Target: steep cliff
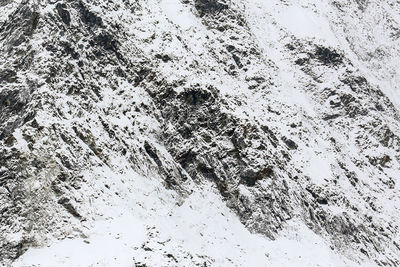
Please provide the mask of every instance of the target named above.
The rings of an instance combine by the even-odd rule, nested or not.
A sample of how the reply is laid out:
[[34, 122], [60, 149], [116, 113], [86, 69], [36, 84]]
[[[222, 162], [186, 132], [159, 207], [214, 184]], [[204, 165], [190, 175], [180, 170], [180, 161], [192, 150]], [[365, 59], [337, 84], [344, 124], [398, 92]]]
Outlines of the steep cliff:
[[399, 221], [400, 133], [400, 3], [396, 1], [354, 1], [168, 0], [92, 0], [70, 1], [25, 0], [0, 2], [0, 258], [5, 265], [26, 266], [69, 265], [112, 264], [144, 266], [207, 266], [358, 265], [396, 266], [400, 264]]

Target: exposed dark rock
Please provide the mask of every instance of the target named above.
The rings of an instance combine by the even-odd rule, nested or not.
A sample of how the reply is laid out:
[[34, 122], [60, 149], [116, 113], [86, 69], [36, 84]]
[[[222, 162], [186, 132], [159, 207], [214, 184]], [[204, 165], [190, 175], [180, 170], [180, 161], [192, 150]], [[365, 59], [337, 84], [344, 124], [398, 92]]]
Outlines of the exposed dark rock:
[[316, 48], [315, 55], [318, 60], [325, 64], [330, 65], [328, 64], [336, 65], [340, 64], [343, 62], [342, 59], [342, 55], [341, 55], [335, 51], [325, 47], [317, 46]]
[[243, 68], [243, 65], [242, 64], [239, 56], [235, 54], [232, 54], [232, 56], [235, 62], [238, 67], [239, 68]]
[[264, 131], [267, 135], [268, 133], [268, 137], [272, 145], [276, 148], [279, 143], [279, 141], [275, 134], [266, 126], [264, 125], [261, 126], [262, 131]]
[[171, 56], [165, 55], [157, 54], [154, 56], [158, 59], [160, 59], [164, 62], [167, 62], [173, 60], [169, 57]]
[[218, 177], [215, 173], [213, 169], [213, 168], [206, 166], [208, 165], [203, 164], [199, 164], [197, 168], [198, 170], [204, 177], [213, 181], [217, 181], [218, 179]]
[[368, 84], [367, 80], [364, 77], [360, 76], [350, 76], [346, 78], [341, 80], [342, 82], [346, 84], [355, 92], [365, 91], [369, 91]]
[[227, 46], [226, 47], [227, 51], [230, 52], [234, 51], [236, 49], [233, 45], [229, 45]]
[[386, 155], [384, 155], [380, 160], [379, 164], [383, 167], [385, 167], [387, 163], [389, 163], [392, 159], [391, 160], [390, 156]]
[[167, 257], [172, 259], [173, 261], [174, 259], [174, 262], [178, 263], [178, 260], [171, 254], [170, 253], [166, 254]]
[[[209, 181], [219, 192], [226, 204], [249, 230], [273, 239], [292, 217], [299, 218], [318, 234], [325, 238], [336, 251], [354, 253], [356, 258], [365, 259], [364, 254], [382, 265], [397, 266], [399, 245], [393, 241], [398, 231], [395, 221], [383, 219], [385, 207], [380, 206], [379, 197], [395, 198], [396, 180], [389, 175], [396, 172], [399, 158], [398, 113], [388, 97], [377, 87], [364, 78], [342, 50], [315, 45], [316, 39], [297, 39], [281, 28], [283, 40], [270, 45], [278, 47], [287, 43], [283, 62], [274, 62], [255, 37], [246, 13], [225, 1], [215, 0], [194, 0], [194, 8], [205, 27], [195, 27], [202, 35], [201, 55], [186, 42], [194, 38], [183, 31], [174, 32], [177, 25], [152, 29], [158, 23], [170, 23], [161, 16], [144, 18], [153, 11], [139, 2], [130, 1], [97, 3], [96, 10], [88, 1], [67, 1], [50, 4], [54, 12], [43, 12], [44, 3], [22, 2], [1, 25], [0, 118], [0, 228], [7, 233], [0, 236], [0, 261], [17, 258], [40, 237], [69, 228], [80, 229], [83, 216], [87, 199], [117, 195], [113, 172], [120, 175], [123, 170], [131, 170], [143, 175], [153, 175], [176, 193], [176, 201], [184, 200], [188, 192]], [[325, 177], [326, 187], [313, 186], [314, 180], [307, 177], [305, 169], [308, 159], [295, 157], [314, 147], [326, 148], [334, 177]], [[288, 94], [281, 94], [280, 67], [293, 68], [292, 64], [300, 66], [294, 76], [312, 111], [297, 108]], [[175, 37], [182, 45], [182, 55], [171, 54], [168, 47]], [[162, 255], [170, 262], [180, 264], [180, 254], [165, 251]], [[20, 231], [24, 236], [18, 243], [6, 238], [13, 231]], [[101, 13], [127, 11], [118, 20], [111, 16], [101, 18]], [[185, 71], [172, 76], [164, 69], [177, 67]], [[126, 31], [129, 26], [144, 32], [143, 36]], [[141, 249], [149, 253], [158, 251], [148, 244]], [[226, 92], [239, 89], [237, 84], [253, 91]], [[329, 209], [331, 205], [346, 212], [334, 213]], [[91, 172], [104, 169], [111, 172], [104, 178], [100, 172]], [[90, 193], [90, 185], [105, 182]], [[365, 7], [368, 2], [356, 0], [356, 4]], [[358, 153], [348, 153], [348, 147], [355, 147]], [[73, 227], [63, 227], [72, 222], [78, 223]], [[185, 181], [190, 185], [185, 192]], [[350, 187], [342, 188], [349, 181]], [[257, 99], [247, 99], [247, 95]]]
[[[124, 60], [123, 57], [119, 51], [118, 47], [119, 45], [118, 41], [114, 39], [113, 35], [110, 35], [112, 34], [105, 32], [100, 33], [102, 34], [97, 35], [89, 42], [92, 47], [96, 46], [100, 47], [106, 51], [112, 51], [118, 59], [123, 60]], [[100, 58], [104, 56], [104, 53], [98, 50], [95, 53], [96, 57]]]
[[287, 44], [285, 45], [286, 47], [287, 48], [291, 51], [293, 51], [297, 48], [292, 44]]
[[273, 174], [273, 170], [271, 167], [267, 167], [257, 171], [255, 171], [251, 169], [244, 170], [241, 174], [241, 177], [245, 182], [247, 186], [255, 186], [256, 181], [269, 177], [271, 177]]
[[11, 83], [16, 81], [17, 79], [16, 75], [18, 74], [15, 71], [11, 70], [3, 70], [1, 71], [0, 72], [0, 83], [2, 82], [6, 82]]
[[289, 147], [287, 148], [294, 150], [298, 148], [298, 145], [292, 140], [284, 136], [280, 139]]
[[29, 40], [39, 25], [40, 14], [34, 10], [37, 10], [24, 2], [22, 2], [8, 18], [6, 22], [0, 28], [0, 40], [6, 40], [7, 44], [6, 49], [8, 53], [9, 53], [28, 40]]
[[77, 136], [88, 146], [96, 156], [101, 157], [102, 157], [102, 149], [96, 145], [95, 141], [95, 137], [93, 135], [90, 130], [81, 131], [81, 130], [74, 126], [72, 128]]
[[75, 50], [69, 42], [60, 42], [60, 44], [64, 49], [65, 54], [70, 55], [73, 59], [78, 60], [80, 56]]
[[94, 43], [97, 45], [101, 46], [106, 50], [117, 52], [118, 48], [118, 42], [108, 33], [103, 33], [99, 35], [97, 35], [94, 39]]
[[209, 13], [218, 13], [223, 10], [228, 9], [229, 7], [225, 2], [218, 0], [195, 0], [195, 7], [200, 14], [203, 15]]
[[60, 204], [73, 216], [79, 219], [83, 218], [82, 217], [78, 212], [75, 207], [71, 204], [69, 199], [65, 197], [64, 197], [58, 200], [59, 205]]
[[26, 35], [31, 36], [34, 32], [38, 26], [40, 16], [38, 12], [32, 12], [28, 23], [28, 27], [26, 29]]
[[146, 141], [144, 144], [144, 146], [145, 150], [150, 157], [157, 163], [157, 165], [161, 166], [162, 164], [162, 163], [157, 154], [154, 148]]
[[185, 91], [178, 95], [178, 98], [182, 99], [186, 104], [195, 106], [203, 104], [212, 99], [212, 94], [209, 92], [205, 90], [195, 88], [191, 88], [191, 89]]
[[321, 195], [321, 193], [319, 189], [307, 187], [306, 189], [312, 196], [317, 202], [318, 203], [322, 205], [327, 205], [328, 203], [327, 199]]
[[16, 141], [15, 137], [13, 136], [8, 137], [5, 141], [5, 145], [11, 147], [9, 146], [13, 146], [13, 145]]
[[182, 153], [182, 154], [177, 156], [177, 159], [178, 161], [184, 169], [185, 169], [190, 166], [188, 165], [193, 163], [196, 157], [196, 153], [195, 153], [191, 150], [189, 150]]
[[64, 23], [69, 26], [71, 21], [71, 19], [69, 11], [68, 12], [66, 4], [62, 3], [57, 3], [56, 8], [58, 14]]
[[387, 127], [383, 127], [383, 129], [381, 129], [379, 134], [381, 137], [381, 138], [380, 142], [383, 146], [388, 147], [396, 141], [394, 140], [399, 140], [399, 137], [396, 135], [386, 126]]
[[137, 76], [135, 78], [134, 83], [135, 81], [135, 86], [139, 85], [139, 83], [141, 83], [151, 72], [151, 70], [144, 68], [140, 69], [136, 74]]
[[309, 58], [300, 58], [298, 59], [294, 62], [298, 65], [303, 66], [309, 62]]
[[102, 18], [97, 15], [91, 11], [81, 2], [79, 2], [78, 6], [82, 21], [89, 27], [101, 27], [103, 26], [103, 22]]
[[71, 168], [72, 170], [74, 166], [73, 165], [68, 157], [64, 155], [62, 155], [58, 157], [60, 158], [62, 163], [66, 168], [71, 170]]
[[367, 0], [355, 0], [356, 4], [357, 2], [358, 8], [362, 11], [364, 11], [368, 5], [369, 3], [369, 1]]
[[323, 117], [323, 120], [329, 121], [327, 120], [333, 120], [340, 117], [342, 115], [338, 114], [333, 114], [331, 115], [327, 115]]
[[[29, 101], [29, 95], [22, 89], [20, 90], [16, 90], [10, 91], [6, 90], [0, 91], [0, 140], [9, 136], [13, 132], [15, 128], [31, 119], [31, 114], [27, 113], [24, 113], [25, 110]], [[18, 119], [9, 121], [9, 117], [19, 114], [21, 115]]]

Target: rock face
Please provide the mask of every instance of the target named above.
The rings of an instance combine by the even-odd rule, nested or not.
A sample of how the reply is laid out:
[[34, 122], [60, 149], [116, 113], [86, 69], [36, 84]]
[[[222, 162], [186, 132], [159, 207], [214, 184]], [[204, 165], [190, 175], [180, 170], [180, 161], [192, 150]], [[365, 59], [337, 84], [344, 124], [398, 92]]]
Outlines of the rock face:
[[[109, 195], [120, 196], [118, 191], [111, 193], [116, 177], [134, 172], [148, 178], [155, 177], [182, 202], [206, 183], [211, 183], [229, 208], [249, 231], [273, 240], [293, 221], [300, 221], [329, 244], [334, 251], [357, 263], [371, 262], [381, 266], [400, 266], [399, 217], [400, 138], [399, 37], [399, 3], [376, 1], [270, 1], [268, 5], [260, 1], [219, 1], [209, 0], [181, 1], [25, 1], [5, 1], [0, 7], [0, 167], [0, 258], [3, 264], [11, 264], [30, 248], [48, 244], [51, 240], [77, 236], [100, 215], [102, 209], [92, 203], [100, 200], [107, 204]], [[170, 265], [184, 264], [178, 256], [166, 253]], [[212, 265], [214, 260], [208, 259], [203, 263]]]

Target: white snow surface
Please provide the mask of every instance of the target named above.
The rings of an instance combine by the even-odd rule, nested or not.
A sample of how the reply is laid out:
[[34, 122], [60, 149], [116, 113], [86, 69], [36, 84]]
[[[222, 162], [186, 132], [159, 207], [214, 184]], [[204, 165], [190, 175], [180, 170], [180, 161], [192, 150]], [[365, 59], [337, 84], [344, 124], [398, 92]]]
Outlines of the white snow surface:
[[[133, 266], [143, 264], [147, 266], [187, 266], [208, 264], [206, 266], [359, 266], [359, 262], [349, 259], [333, 250], [325, 239], [308, 228], [302, 220], [293, 219], [284, 227], [275, 241], [248, 231], [235, 214], [227, 207], [213, 185], [209, 183], [196, 184], [188, 182], [187, 187], [193, 192], [183, 197], [174, 191], [165, 189], [159, 177], [150, 172], [145, 177], [131, 169], [125, 159], [115, 156], [110, 168], [94, 166], [85, 173], [87, 182], [76, 199], [88, 220], [83, 223], [85, 229], [76, 229], [80, 236], [73, 235], [57, 240], [51, 236], [37, 248], [31, 248], [16, 261], [12, 266]], [[344, 50], [357, 64], [368, 79], [380, 86], [400, 111], [400, 93], [399, 50], [395, 48], [399, 41], [386, 36], [381, 18], [374, 17], [378, 26], [367, 45], [362, 37], [357, 37], [354, 14], [340, 16], [331, 8], [330, 1], [292, 0], [242, 0], [232, 1], [231, 5], [242, 7], [248, 22], [249, 30], [265, 53], [276, 64], [271, 75], [276, 82], [275, 94], [266, 96], [261, 93], [244, 90], [245, 85], [220, 73], [205, 70], [202, 77], [194, 75], [179, 64], [184, 60], [193, 60], [198, 57], [203, 67], [218, 67], [217, 63], [208, 61], [204, 47], [211, 34], [190, 9], [179, 0], [149, 0], [143, 13], [148, 12], [140, 21], [133, 22], [134, 17], [120, 10], [103, 15], [111, 21], [120, 19], [130, 21], [128, 32], [137, 38], [146, 40], [154, 33], [156, 37], [155, 42], [143, 44], [142, 50], [150, 54], [159, 50], [175, 59], [177, 63], [169, 63], [159, 67], [159, 71], [172, 81], [184, 77], [194, 84], [205, 79], [212, 80], [218, 77], [219, 89], [229, 102], [234, 103], [237, 96], [247, 100], [243, 105], [232, 105], [230, 112], [236, 116], [266, 122], [273, 128], [285, 127], [290, 135], [289, 122], [315, 116], [317, 107], [310, 105], [310, 96], [303, 91], [301, 82], [303, 76], [289, 64], [291, 58], [283, 53], [280, 40], [294, 36]], [[311, 123], [307, 127], [311, 142], [292, 158], [315, 185], [323, 187], [333, 178], [336, 158], [330, 153], [330, 148]], [[135, 127], [123, 115], [116, 117], [110, 115], [107, 119], [116, 125], [135, 131], [143, 126], [149, 134], [158, 130], [157, 122], [143, 114], [138, 117]], [[265, 114], [266, 105], [265, 98], [270, 98], [278, 105], [295, 106], [285, 119], [288, 123], [272, 121]], [[102, 101], [96, 104], [99, 109], [119, 104], [128, 105], [123, 97], [108, 89]], [[386, 209], [384, 215], [391, 219], [398, 214], [399, 203], [389, 200], [400, 190], [397, 184], [392, 195], [380, 200]], [[175, 37], [170, 37], [169, 42], [161, 42], [160, 38], [166, 31], [182, 35], [191, 51], [187, 51]], [[24, 152], [30, 151], [19, 129], [13, 133], [19, 149]], [[390, 2], [378, 5], [376, 1], [371, 1], [367, 14], [374, 15], [374, 8], [390, 9]], [[393, 55], [376, 58], [366, 51], [366, 46], [372, 52], [379, 48]], [[72, 98], [59, 100], [60, 113], [68, 114], [68, 101], [74, 102]], [[47, 114], [39, 114], [38, 122], [42, 125], [51, 125], [53, 118]], [[342, 133], [338, 130], [333, 133], [339, 142], [351, 137], [357, 133]], [[356, 156], [359, 149], [350, 145], [343, 148], [343, 154]], [[137, 87], [134, 97], [145, 103], [144, 93]], [[69, 128], [77, 119], [72, 117], [59, 123]], [[348, 181], [339, 181], [347, 193], [353, 193]], [[393, 167], [387, 177], [398, 177], [400, 172]], [[122, 80], [119, 89], [128, 89], [131, 85]], [[107, 88], [107, 80], [99, 80], [98, 85]], [[376, 266], [364, 260], [362, 266]], [[369, 183], [367, 175], [359, 174], [365, 177], [365, 184]], [[9, 239], [21, 238], [16, 234]], [[392, 15], [399, 20], [400, 15]], [[144, 25], [154, 25], [148, 29]], [[92, 129], [95, 136], [97, 128]], [[343, 212], [339, 207], [337, 213]]]
[[193, 264], [215, 266], [357, 266], [357, 264], [335, 253], [322, 238], [310, 230], [301, 221], [292, 221], [275, 241], [269, 240], [260, 235], [250, 233], [226, 205], [211, 184], [205, 183], [181, 203], [173, 191], [166, 191], [156, 180], [130, 172], [121, 175], [113, 174], [115, 182], [112, 187], [118, 194], [111, 192], [105, 200], [92, 202], [96, 209], [101, 211], [94, 223], [81, 232], [81, 237], [57, 241], [43, 248], [32, 248], [16, 261], [12, 266], [135, 266], [135, 264], [146, 264], [146, 266], [192, 266]]

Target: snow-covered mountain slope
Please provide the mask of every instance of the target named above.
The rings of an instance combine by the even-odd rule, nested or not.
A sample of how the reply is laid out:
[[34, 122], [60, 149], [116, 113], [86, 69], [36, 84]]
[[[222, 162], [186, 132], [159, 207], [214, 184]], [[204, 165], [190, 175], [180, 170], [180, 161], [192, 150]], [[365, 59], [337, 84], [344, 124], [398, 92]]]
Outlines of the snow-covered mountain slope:
[[400, 146], [400, 82], [399, 64], [400, 3], [396, 1], [333, 1], [189, 0], [119, 0], [43, 1], [24, 0], [0, 2], [0, 259], [3, 264], [19, 266], [90, 266], [95, 264], [129, 266], [343, 266], [364, 265], [395, 266], [400, 264], [399, 208]]

